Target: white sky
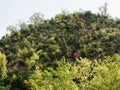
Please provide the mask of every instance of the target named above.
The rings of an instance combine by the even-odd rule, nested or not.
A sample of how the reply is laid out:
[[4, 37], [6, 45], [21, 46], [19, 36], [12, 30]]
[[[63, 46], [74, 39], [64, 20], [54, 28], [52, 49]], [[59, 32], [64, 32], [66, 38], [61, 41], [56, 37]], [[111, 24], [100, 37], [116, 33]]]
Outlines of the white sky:
[[67, 10], [71, 12], [78, 11], [80, 9], [87, 10], [91, 10], [93, 12], [98, 12], [98, 7], [102, 5], [106, 2], [108, 3], [108, 14], [109, 12], [112, 17], [120, 17], [120, 11], [119, 13], [120, 7], [120, 0], [0, 0], [0, 38], [7, 33], [6, 28], [7, 26], [12, 25], [17, 25], [20, 20], [25, 21], [25, 22], [29, 20], [30, 16], [31, 16], [36, 12], [40, 12], [44, 14], [45, 16], [45, 18], [50, 18], [54, 16], [56, 14], [61, 12], [61, 9]]

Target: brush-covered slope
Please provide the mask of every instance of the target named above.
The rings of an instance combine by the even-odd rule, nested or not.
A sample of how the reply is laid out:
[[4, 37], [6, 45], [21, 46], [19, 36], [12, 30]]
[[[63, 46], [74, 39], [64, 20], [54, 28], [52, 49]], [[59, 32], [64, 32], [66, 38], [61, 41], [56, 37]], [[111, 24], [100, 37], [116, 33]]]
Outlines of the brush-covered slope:
[[[31, 24], [26, 24], [22, 25], [20, 29], [16, 31], [12, 31], [10, 35], [5, 36], [0, 40], [0, 44], [1, 56], [3, 53], [6, 57], [7, 65], [6, 63], [7, 72], [2, 76], [6, 76], [0, 81], [4, 84], [0, 84], [1, 86], [5, 86], [13, 90], [49, 90], [76, 90], [81, 89], [86, 90], [89, 88], [92, 90], [94, 82], [98, 78], [94, 78], [97, 72], [99, 75], [103, 75], [98, 72], [102, 68], [105, 67], [108, 71], [107, 73], [103, 72], [103, 73], [107, 74], [113, 71], [109, 67], [114, 60], [112, 55], [120, 53], [120, 26], [119, 20], [117, 21], [109, 17], [98, 14], [94, 14], [89, 11], [84, 12], [78, 12], [74, 13], [66, 14], [65, 13], [56, 15], [55, 18], [48, 20], [42, 20], [42, 22]], [[65, 82], [63, 78], [67, 79], [67, 83]], [[118, 63], [120, 59], [115, 59]], [[89, 86], [85, 89], [85, 84]], [[104, 66], [107, 62], [108, 66]], [[94, 71], [97, 69], [95, 68], [99, 69], [98, 71]], [[107, 56], [111, 56], [110, 59]], [[89, 58], [87, 59], [81, 59], [83, 58]], [[82, 69], [84, 67], [86, 71]], [[85, 79], [83, 77], [85, 73]], [[110, 75], [109, 78], [113, 78]], [[119, 55], [115, 55], [118, 57], [119, 58]], [[1, 89], [5, 87], [0, 87]], [[91, 82], [92, 84], [87, 83]]]

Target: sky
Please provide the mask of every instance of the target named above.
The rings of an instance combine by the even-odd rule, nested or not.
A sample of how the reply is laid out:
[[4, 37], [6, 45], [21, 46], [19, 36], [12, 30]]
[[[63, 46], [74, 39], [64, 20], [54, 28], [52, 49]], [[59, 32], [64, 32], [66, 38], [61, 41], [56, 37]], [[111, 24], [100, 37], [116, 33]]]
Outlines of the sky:
[[89, 10], [93, 12], [93, 13], [97, 13], [98, 12], [98, 8], [104, 4], [106, 1], [108, 4], [108, 12], [112, 17], [116, 17], [120, 18], [120, 11], [119, 13], [120, 7], [120, 0], [0, 0], [0, 38], [5, 35], [5, 34], [9, 32], [6, 30], [7, 26], [11, 25], [16, 26], [18, 25], [20, 21], [27, 22], [32, 15], [37, 12], [40, 12], [45, 15], [43, 16], [47, 19], [49, 19], [59, 13], [63, 11], [61, 10], [68, 10], [69, 12], [73, 12], [78, 11], [82, 9], [83, 10]]

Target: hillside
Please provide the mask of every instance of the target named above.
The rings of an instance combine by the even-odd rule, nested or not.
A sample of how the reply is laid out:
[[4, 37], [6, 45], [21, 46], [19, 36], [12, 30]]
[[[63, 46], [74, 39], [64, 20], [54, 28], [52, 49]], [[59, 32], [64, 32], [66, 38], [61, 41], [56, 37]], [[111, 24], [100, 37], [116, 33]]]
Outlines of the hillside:
[[95, 90], [101, 88], [101, 90], [118, 90], [120, 87], [120, 62], [120, 55], [119, 57], [120, 51], [120, 21], [109, 17], [104, 15], [91, 13], [90, 11], [78, 12], [68, 14], [64, 13], [59, 14], [49, 20], [45, 20], [42, 18], [40, 18], [40, 21], [33, 20], [34, 22], [30, 24], [24, 24], [26, 23], [21, 24], [20, 30], [11, 30], [11, 35], [5, 35], [0, 41], [0, 68], [1, 66], [0, 75], [0, 89], [7, 90], [65, 90]]

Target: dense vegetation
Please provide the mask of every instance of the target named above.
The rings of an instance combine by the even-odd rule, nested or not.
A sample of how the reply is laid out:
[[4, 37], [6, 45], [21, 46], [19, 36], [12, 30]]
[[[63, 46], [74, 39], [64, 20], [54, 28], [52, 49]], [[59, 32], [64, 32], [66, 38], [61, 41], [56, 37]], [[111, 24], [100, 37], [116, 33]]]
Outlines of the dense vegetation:
[[30, 24], [20, 23], [20, 28], [18, 31], [14, 26], [10, 26], [7, 28], [11, 31], [11, 35], [5, 35], [0, 41], [0, 90], [99, 90], [119, 90], [120, 88], [120, 42], [120, 20], [116, 20], [110, 17], [106, 14], [95, 14], [88, 11], [83, 12], [67, 13], [62, 13], [57, 15], [49, 20], [45, 20], [42, 16], [37, 13], [30, 18], [31, 22]]

